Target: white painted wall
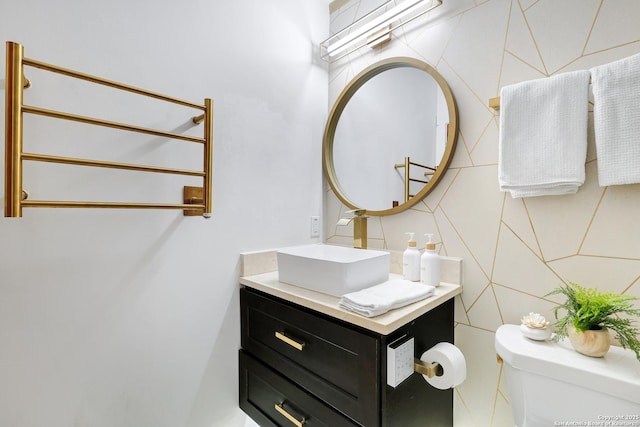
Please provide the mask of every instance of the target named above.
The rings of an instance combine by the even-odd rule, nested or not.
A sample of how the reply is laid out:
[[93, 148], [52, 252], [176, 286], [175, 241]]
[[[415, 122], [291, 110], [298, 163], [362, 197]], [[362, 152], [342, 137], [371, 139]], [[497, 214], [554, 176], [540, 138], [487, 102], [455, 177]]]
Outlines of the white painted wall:
[[[327, 113], [327, 67], [316, 60], [316, 46], [328, 33], [327, 2], [290, 0], [174, 1], [111, 0], [107, 2], [23, 0], [0, 5], [0, 38], [25, 44], [26, 56], [193, 101], [209, 97], [215, 99], [213, 219], [187, 218], [175, 211], [149, 211], [25, 209], [23, 219], [0, 218], [0, 425], [15, 427], [114, 427], [243, 426], [246, 418], [237, 406], [237, 351], [239, 347], [238, 272], [240, 251], [311, 242], [308, 218], [322, 211], [321, 140]], [[62, 128], [35, 119], [24, 137], [31, 148], [55, 153], [72, 152], [82, 156], [154, 164], [190, 163], [199, 159], [192, 149], [155, 138], [128, 135], [108, 130], [86, 130], [81, 124]], [[30, 168], [25, 179], [33, 198], [48, 198], [53, 193], [112, 199], [160, 199], [178, 202], [182, 184], [160, 176], [160, 186], [146, 176], [65, 168], [51, 166]], [[184, 111], [155, 105], [139, 106], [112, 91], [96, 90], [83, 99], [78, 85], [50, 79], [35, 71], [29, 72], [34, 84], [27, 92], [28, 102], [98, 114], [150, 127], [185, 130], [188, 117]], [[4, 98], [4, 80], [0, 80], [0, 91]]]

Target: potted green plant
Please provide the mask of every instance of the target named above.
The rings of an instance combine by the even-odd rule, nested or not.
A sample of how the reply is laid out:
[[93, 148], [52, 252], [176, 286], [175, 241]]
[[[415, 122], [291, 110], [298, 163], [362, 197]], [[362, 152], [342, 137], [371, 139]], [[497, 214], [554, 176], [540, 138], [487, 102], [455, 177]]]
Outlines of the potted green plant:
[[[594, 357], [602, 357], [609, 350], [610, 340], [608, 330], [611, 330], [622, 347], [631, 349], [640, 362], [640, 341], [638, 337], [639, 331], [633, 324], [633, 317], [640, 317], [640, 310], [633, 308], [632, 302], [638, 298], [628, 295], [623, 295], [609, 292], [604, 293], [592, 288], [585, 288], [571, 281], [569, 285], [561, 286], [546, 295], [562, 295], [566, 296], [566, 301], [554, 308], [556, 334], [560, 336], [568, 336], [571, 343], [577, 352]], [[567, 313], [562, 317], [558, 317], [558, 313], [562, 308]]]

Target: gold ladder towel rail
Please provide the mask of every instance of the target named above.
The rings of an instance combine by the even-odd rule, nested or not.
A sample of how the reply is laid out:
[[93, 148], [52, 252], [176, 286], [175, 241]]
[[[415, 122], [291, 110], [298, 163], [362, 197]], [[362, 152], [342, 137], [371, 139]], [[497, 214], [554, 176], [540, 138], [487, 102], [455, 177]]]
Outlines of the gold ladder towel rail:
[[[115, 88], [150, 97], [168, 102], [174, 103], [197, 109], [205, 110], [205, 107], [202, 105], [146, 90], [99, 77], [69, 69], [46, 63], [22, 56], [22, 64], [29, 66], [83, 80]], [[6, 42], [16, 44], [18, 43]]]
[[[24, 47], [18, 43], [7, 41], [6, 52], [5, 147], [5, 217], [22, 217], [22, 207], [77, 208], [173, 209], [182, 209], [187, 216], [201, 215], [207, 218], [211, 216], [212, 192], [213, 101], [207, 97], [201, 105], [131, 86], [24, 57]], [[203, 171], [198, 171], [84, 159], [80, 159], [23, 152], [23, 113], [28, 113], [102, 126], [203, 144]], [[110, 87], [204, 111], [201, 115], [192, 117], [192, 121], [197, 124], [204, 122], [203, 138], [135, 126], [126, 124], [23, 105], [23, 89], [31, 86], [24, 75], [24, 66], [29, 66]], [[22, 187], [22, 161], [36, 161], [95, 167], [133, 170], [137, 171], [185, 175], [203, 178], [203, 187], [184, 187], [184, 203], [178, 204], [156, 203], [139, 203], [26, 200], [26, 193]]]
[[23, 105], [21, 110], [25, 113], [29, 113], [54, 118], [80, 122], [88, 124], [113, 128], [135, 132], [170, 138], [199, 143], [204, 143], [207, 141], [203, 138], [199, 138], [187, 135], [173, 133], [116, 122], [84, 116], [77, 115], [58, 111], [45, 109], [31, 106]]
[[395, 169], [405, 168], [404, 177], [404, 202], [406, 202], [415, 195], [410, 194], [410, 182], [416, 182], [426, 184], [430, 181], [416, 179], [410, 177], [410, 166], [415, 166], [429, 170], [430, 172], [424, 172], [424, 177], [431, 176], [436, 172], [436, 168], [424, 165], [411, 161], [408, 155], [405, 159], [404, 163], [393, 164]]

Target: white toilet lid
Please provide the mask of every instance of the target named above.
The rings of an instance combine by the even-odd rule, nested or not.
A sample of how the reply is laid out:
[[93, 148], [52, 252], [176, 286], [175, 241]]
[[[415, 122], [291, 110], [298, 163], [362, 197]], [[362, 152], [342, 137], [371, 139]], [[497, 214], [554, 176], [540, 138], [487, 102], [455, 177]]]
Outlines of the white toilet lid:
[[523, 336], [518, 325], [501, 325], [496, 332], [495, 341], [495, 349], [504, 362], [518, 369], [549, 377], [571, 383], [635, 402], [640, 404], [640, 363], [631, 350], [612, 345], [609, 351], [603, 358], [593, 358], [577, 353], [566, 339], [557, 343], [550, 341], [534, 341]]

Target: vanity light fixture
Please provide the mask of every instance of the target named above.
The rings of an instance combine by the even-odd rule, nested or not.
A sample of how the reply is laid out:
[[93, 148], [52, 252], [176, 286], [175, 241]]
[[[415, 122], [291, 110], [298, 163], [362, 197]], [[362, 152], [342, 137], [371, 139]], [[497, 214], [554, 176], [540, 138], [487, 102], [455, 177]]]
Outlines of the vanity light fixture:
[[337, 60], [368, 44], [373, 47], [389, 40], [391, 31], [402, 26], [441, 5], [443, 0], [406, 0], [399, 2], [395, 0], [391, 0], [359, 19], [352, 24], [327, 39], [320, 44], [321, 58], [329, 62]]

